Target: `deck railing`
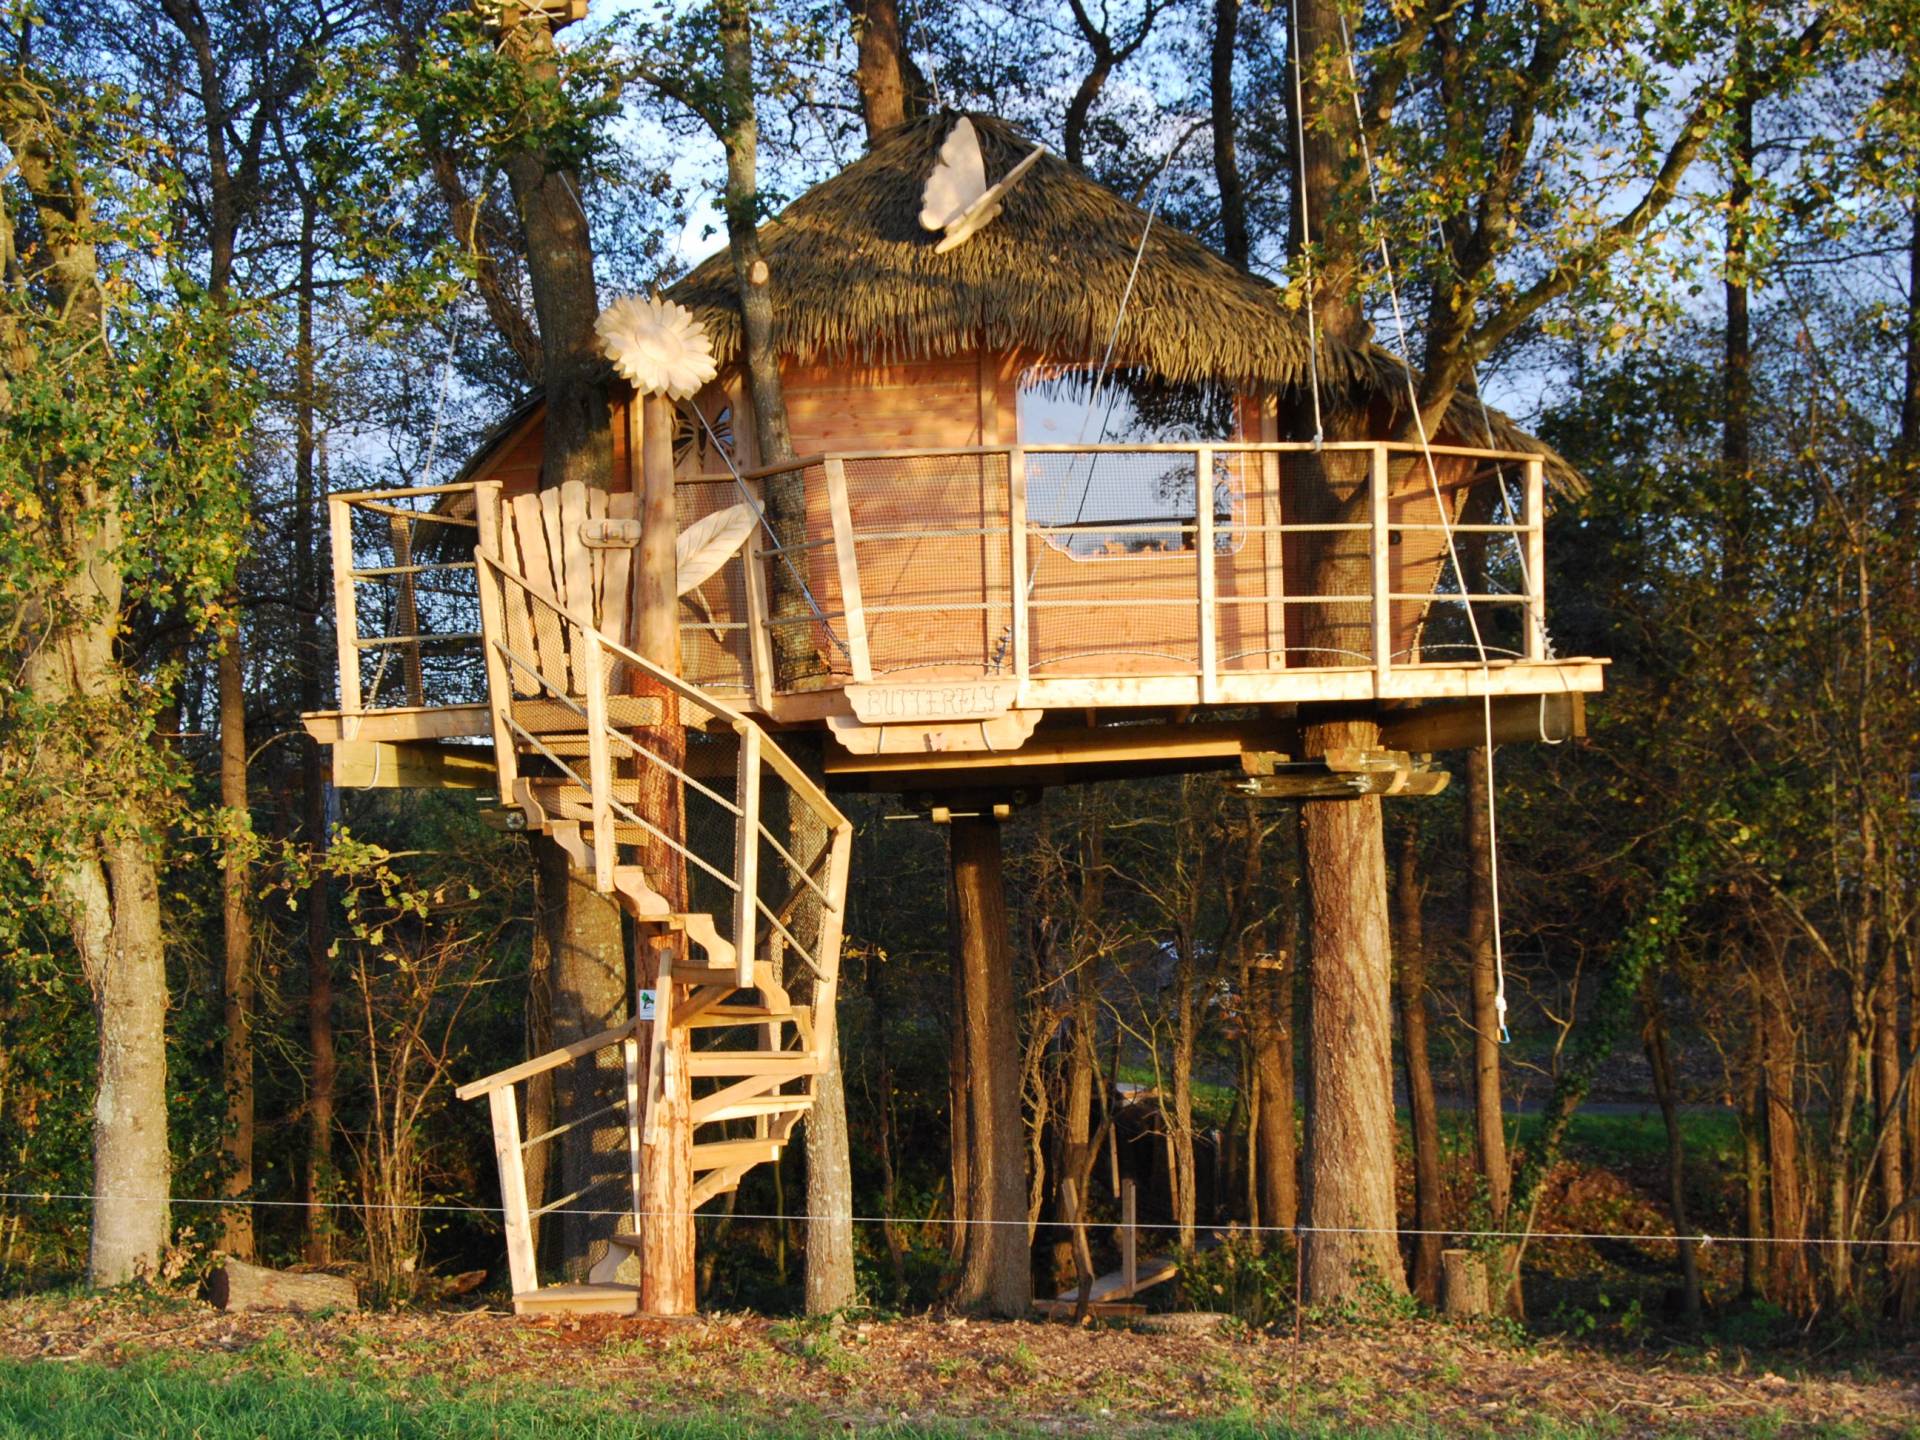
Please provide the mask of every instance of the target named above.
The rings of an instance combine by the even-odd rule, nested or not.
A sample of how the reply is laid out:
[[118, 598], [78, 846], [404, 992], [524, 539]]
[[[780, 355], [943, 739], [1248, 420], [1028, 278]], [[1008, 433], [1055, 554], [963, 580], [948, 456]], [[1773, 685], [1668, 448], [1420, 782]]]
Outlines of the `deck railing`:
[[[751, 473], [767, 494], [796, 471], [809, 498], [806, 534], [779, 547], [756, 536], [761, 588], [805, 589], [804, 602], [754, 616], [754, 629], [802, 627], [812, 636], [812, 683], [783, 672], [762, 683], [761, 695], [817, 687], [820, 671], [854, 685], [1006, 681], [1023, 689], [1032, 682], [1094, 676], [1191, 678], [1201, 701], [1232, 700], [1224, 676], [1298, 669], [1372, 671], [1384, 695], [1391, 672], [1429, 663], [1477, 664], [1482, 643], [1494, 661], [1545, 661], [1544, 472], [1540, 457], [1513, 452], [1373, 443], [1216, 445], [1026, 446], [843, 452], [809, 456]], [[1448, 536], [1463, 554], [1481, 551], [1481, 571], [1505, 584], [1463, 592], [1448, 554]], [[1470, 608], [1478, 625], [1450, 635], [1432, 620]], [[771, 645], [762, 663], [775, 667], [795, 646]]]
[[[1543, 465], [1539, 456], [1491, 450], [1353, 442], [1340, 444], [1046, 445], [834, 452], [749, 472], [745, 488], [761, 497], [798, 471], [808, 500], [804, 527], [780, 546], [761, 528], [720, 575], [682, 603], [683, 673], [690, 682], [766, 711], [779, 696], [840, 685], [922, 687], [978, 680], [1012, 695], [1037, 684], [1057, 699], [1098, 678], [1179, 680], [1202, 703], [1236, 703], [1266, 693], [1244, 677], [1284, 672], [1345, 672], [1316, 682], [1327, 699], [1396, 694], [1395, 673], [1441, 664], [1477, 666], [1480, 651], [1463, 620], [1468, 606], [1495, 662], [1546, 662]], [[470, 557], [481, 509], [498, 490], [485, 483], [346, 493], [331, 498], [342, 712], [351, 715], [402, 706], [472, 706], [485, 701], [478, 588]], [[740, 485], [708, 476], [684, 481], [689, 515], [738, 498]], [[1464, 594], [1445, 549], [1449, 530], [1456, 545], [1492, 583]]]

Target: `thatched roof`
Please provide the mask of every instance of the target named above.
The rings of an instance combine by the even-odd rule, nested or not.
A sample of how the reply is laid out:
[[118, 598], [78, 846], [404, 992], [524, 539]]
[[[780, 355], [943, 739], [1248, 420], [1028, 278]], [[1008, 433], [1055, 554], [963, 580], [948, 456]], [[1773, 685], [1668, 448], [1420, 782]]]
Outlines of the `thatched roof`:
[[[918, 220], [923, 187], [956, 116], [937, 115], [907, 123], [882, 136], [867, 155], [803, 194], [760, 231], [774, 292], [775, 342], [780, 354], [804, 360], [845, 357], [879, 363], [969, 350], [1021, 348], [1059, 362], [1098, 361], [1111, 334], [1148, 215], [1055, 154], [1044, 155], [1006, 198], [1000, 218], [945, 255]], [[1279, 389], [1304, 383], [1308, 372], [1306, 323], [1282, 305], [1277, 287], [1239, 271], [1200, 241], [1158, 220], [1149, 236], [1116, 345], [1115, 363], [1171, 381], [1215, 380], [1247, 389]], [[742, 343], [731, 258], [722, 250], [666, 292], [704, 320], [722, 366], [734, 360]], [[1000, 118], [972, 114], [991, 183], [1034, 147]], [[1323, 380], [1347, 384], [1371, 369], [1368, 357], [1335, 348], [1322, 359]]]

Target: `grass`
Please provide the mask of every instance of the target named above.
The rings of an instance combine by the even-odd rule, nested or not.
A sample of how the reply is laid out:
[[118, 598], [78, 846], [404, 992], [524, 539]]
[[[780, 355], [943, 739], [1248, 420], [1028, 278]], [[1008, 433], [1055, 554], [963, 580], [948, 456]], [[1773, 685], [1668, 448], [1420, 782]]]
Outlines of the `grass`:
[[[96, 1440], [127, 1435], [156, 1440], [533, 1440], [560, 1435], [592, 1440], [798, 1440], [853, 1433], [904, 1440], [970, 1440], [979, 1436], [1056, 1434], [1058, 1428], [980, 1421], [921, 1421], [789, 1412], [767, 1420], [731, 1414], [661, 1417], [633, 1403], [580, 1389], [522, 1384], [498, 1393], [451, 1394], [437, 1383], [394, 1384], [365, 1377], [352, 1380], [261, 1372], [216, 1364], [150, 1358], [116, 1367], [90, 1363], [0, 1362], [0, 1437], [32, 1436], [37, 1440]], [[1299, 1428], [1229, 1418], [1174, 1425], [1127, 1425], [1128, 1435], [1185, 1440], [1330, 1440], [1335, 1434], [1361, 1440], [1425, 1440], [1442, 1432], [1423, 1424], [1360, 1427], [1303, 1419]], [[1543, 1421], [1516, 1432], [1533, 1440], [1584, 1440], [1612, 1431]]]

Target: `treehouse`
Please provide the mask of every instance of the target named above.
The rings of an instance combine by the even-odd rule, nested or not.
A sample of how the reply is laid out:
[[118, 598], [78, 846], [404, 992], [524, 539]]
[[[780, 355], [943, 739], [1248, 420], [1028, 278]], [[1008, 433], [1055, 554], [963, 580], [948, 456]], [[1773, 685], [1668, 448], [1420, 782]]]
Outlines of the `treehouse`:
[[[985, 116], [904, 125], [763, 228], [762, 239], [793, 460], [759, 455], [733, 266], [723, 251], [664, 293], [703, 326], [712, 372], [675, 402], [612, 381], [612, 464], [603, 484], [540, 488], [547, 414], [537, 398], [506, 418], [452, 484], [331, 497], [341, 708], [307, 718], [343, 786], [464, 785], [493, 793], [510, 821], [547, 834], [647, 932], [651, 956], [633, 1021], [465, 1087], [491, 1103], [518, 1307], [689, 1308], [691, 1223], [678, 1220], [778, 1153], [812, 1103], [812, 1078], [828, 1060], [850, 831], [833, 792], [897, 791], [929, 815], [1000, 814], [1044, 786], [1123, 775], [1220, 768], [1257, 793], [1295, 797], [1430, 793], [1445, 781], [1420, 754], [1480, 742], [1488, 704], [1498, 739], [1560, 738], [1602, 682], [1603, 661], [1554, 658], [1546, 642], [1542, 526], [1549, 485], [1573, 482], [1555, 455], [1473, 400], [1456, 402], [1430, 446], [1400, 442], [1407, 376], [1384, 352], [1324, 346], [1310, 364], [1306, 325], [1280, 292]], [[627, 1131], [626, 1157], [592, 1182], [627, 1186], [635, 1221], [582, 1286], [539, 1286], [530, 1227], [584, 1192], [529, 1206], [522, 1155], [568, 1128], [522, 1137], [524, 1081], [598, 1056]], [[1365, 415], [1378, 440], [1283, 443], [1282, 423], [1316, 382], [1325, 406]], [[1304, 757], [1300, 727], [1321, 715], [1377, 719], [1380, 749]], [[669, 513], [679, 526], [678, 601], [644, 598]], [[656, 1257], [637, 1289], [614, 1281], [628, 1250]], [[1448, 547], [1476, 557], [1474, 591], [1459, 588]]]

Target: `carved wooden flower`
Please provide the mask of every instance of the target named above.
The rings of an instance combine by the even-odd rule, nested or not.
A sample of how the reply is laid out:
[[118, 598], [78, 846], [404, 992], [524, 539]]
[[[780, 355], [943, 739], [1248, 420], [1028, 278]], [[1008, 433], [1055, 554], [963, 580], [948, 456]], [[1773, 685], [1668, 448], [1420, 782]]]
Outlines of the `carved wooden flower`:
[[704, 326], [687, 308], [677, 303], [629, 296], [616, 301], [601, 313], [595, 324], [603, 352], [612, 361], [617, 371], [643, 394], [663, 394], [674, 400], [689, 398], [715, 377], [717, 368]]

